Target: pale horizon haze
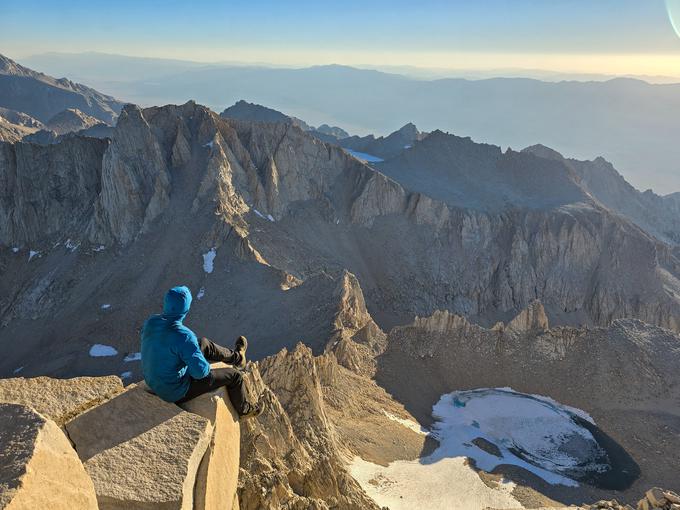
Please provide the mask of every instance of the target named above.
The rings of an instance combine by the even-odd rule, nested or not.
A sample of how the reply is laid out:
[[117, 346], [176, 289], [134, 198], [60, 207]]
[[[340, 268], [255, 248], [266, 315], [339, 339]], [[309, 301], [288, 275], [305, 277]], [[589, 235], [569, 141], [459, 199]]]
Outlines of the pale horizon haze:
[[415, 5], [401, 0], [391, 1], [323, 3], [300, 0], [293, 2], [257, 2], [201, 0], [189, 3], [172, 0], [168, 2], [123, 0], [115, 3], [74, 1], [64, 4], [38, 0], [4, 0], [0, 5], [0, 48], [3, 53], [17, 59], [48, 52], [78, 53], [89, 51], [135, 56], [186, 60], [209, 63], [222, 62], [257, 63], [282, 66], [337, 64], [360, 66], [406, 66], [447, 70], [476, 69], [480, 70], [525, 69], [565, 73], [678, 77], [680, 82], [680, 29], [680, 0], [554, 0], [546, 3], [534, 0], [490, 0], [482, 2], [426, 0]]

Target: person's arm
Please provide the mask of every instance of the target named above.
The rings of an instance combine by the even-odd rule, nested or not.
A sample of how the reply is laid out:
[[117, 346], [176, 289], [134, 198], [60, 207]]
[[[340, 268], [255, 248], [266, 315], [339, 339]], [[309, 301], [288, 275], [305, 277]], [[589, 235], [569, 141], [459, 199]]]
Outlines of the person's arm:
[[179, 355], [182, 360], [187, 366], [187, 371], [190, 376], [195, 379], [202, 379], [208, 376], [210, 372], [210, 365], [202, 353], [197, 341], [196, 338], [188, 335], [179, 347]]

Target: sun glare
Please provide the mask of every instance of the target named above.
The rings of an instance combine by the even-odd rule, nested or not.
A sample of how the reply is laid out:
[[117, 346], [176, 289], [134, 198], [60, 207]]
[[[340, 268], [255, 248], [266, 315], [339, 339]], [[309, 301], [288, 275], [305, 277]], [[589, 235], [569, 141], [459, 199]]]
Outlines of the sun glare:
[[680, 0], [666, 0], [667, 11], [668, 13], [669, 19], [678, 37], [680, 37]]

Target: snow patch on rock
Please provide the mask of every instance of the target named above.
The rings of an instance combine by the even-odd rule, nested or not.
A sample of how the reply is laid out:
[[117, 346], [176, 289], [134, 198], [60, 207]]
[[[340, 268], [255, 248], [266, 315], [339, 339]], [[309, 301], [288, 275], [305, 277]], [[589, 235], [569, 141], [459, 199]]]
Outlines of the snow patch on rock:
[[78, 242], [73, 241], [69, 238], [70, 239], [67, 239], [65, 243], [65, 247], [70, 251], [72, 252], [76, 250], [80, 245], [80, 243]]
[[106, 357], [115, 356], [119, 353], [114, 347], [102, 344], [95, 344], [90, 347], [89, 354], [92, 357]]
[[213, 272], [214, 266], [214, 260], [216, 256], [216, 248], [212, 247], [209, 251], [202, 255], [203, 257], [203, 266], [204, 272], [209, 274]]
[[371, 163], [383, 162], [385, 160], [373, 155], [345, 148], [344, 150], [351, 155], [362, 162]]
[[399, 423], [405, 427], [409, 429], [418, 434], [424, 435], [428, 435], [429, 431], [418, 423], [412, 420], [406, 419], [401, 418], [383, 410], [383, 412], [389, 419]]
[[125, 356], [123, 360], [125, 362], [131, 362], [140, 361], [141, 359], [141, 352], [133, 352], [135, 353], [130, 353]]

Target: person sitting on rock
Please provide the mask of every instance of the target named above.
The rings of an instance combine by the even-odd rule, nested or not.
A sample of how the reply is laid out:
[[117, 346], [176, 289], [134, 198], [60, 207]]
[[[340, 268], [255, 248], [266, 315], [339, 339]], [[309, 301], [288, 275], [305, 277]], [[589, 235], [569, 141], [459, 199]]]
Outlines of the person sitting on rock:
[[[248, 402], [241, 370], [246, 366], [247, 339], [243, 336], [239, 336], [235, 343], [234, 351], [204, 338], [197, 339], [195, 333], [184, 325], [183, 321], [189, 311], [192, 299], [190, 290], [185, 286], [171, 288], [165, 295], [163, 313], [152, 315], [144, 324], [141, 335], [141, 357], [144, 379], [151, 390], [164, 400], [179, 404], [221, 387], [226, 387], [232, 404], [241, 417], [254, 417], [260, 415], [263, 409], [262, 404]], [[222, 362], [233, 365], [233, 367], [211, 369], [209, 361]]]

